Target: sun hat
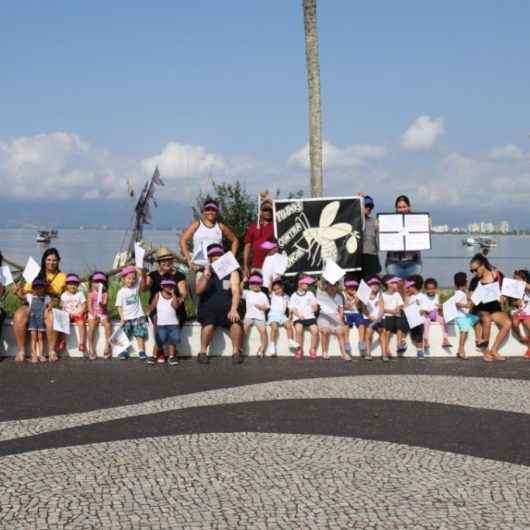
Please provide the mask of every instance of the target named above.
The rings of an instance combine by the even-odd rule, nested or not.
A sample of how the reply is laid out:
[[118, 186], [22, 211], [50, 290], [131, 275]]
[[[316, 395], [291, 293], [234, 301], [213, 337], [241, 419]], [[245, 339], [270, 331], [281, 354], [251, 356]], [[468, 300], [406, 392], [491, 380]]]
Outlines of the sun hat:
[[71, 273], [66, 276], [66, 284], [78, 284], [80, 283], [80, 279], [78, 275], [73, 273]]
[[278, 243], [274, 240], [268, 240], [261, 243], [260, 248], [266, 250], [271, 250], [275, 248], [278, 248]]
[[355, 280], [351, 279], [344, 281], [344, 285], [347, 287], [357, 287], [359, 284], [359, 282]]
[[390, 284], [400, 283], [402, 281], [401, 278], [400, 278], [396, 276], [393, 276], [385, 280], [385, 282], [387, 285]]
[[263, 280], [261, 276], [256, 274], [252, 274], [249, 278], [249, 284], [262, 284], [263, 282]]
[[314, 283], [316, 280], [310, 276], [308, 275], [303, 275], [299, 277], [298, 282], [298, 283], [302, 283], [306, 285], [310, 285]]
[[217, 203], [212, 199], [209, 198], [205, 200], [202, 210], [210, 209], [214, 210], [219, 211], [219, 207]]
[[107, 277], [105, 273], [98, 271], [96, 272], [94, 272], [91, 277], [91, 281], [96, 281], [94, 282], [101, 281], [107, 281]]
[[366, 281], [367, 285], [379, 285], [381, 284], [381, 280], [380, 279], [376, 277], [372, 277]]
[[33, 288], [38, 287], [46, 287], [47, 285], [47, 283], [43, 278], [39, 277], [38, 277], [33, 280], [32, 285]]
[[134, 273], [136, 272], [136, 268], [134, 266], [131, 265], [123, 267], [120, 273], [121, 277], [125, 277], [126, 276], [129, 274]]
[[207, 256], [209, 257], [216, 256], [220, 256], [224, 254], [225, 254], [225, 252], [224, 248], [221, 244], [217, 243], [213, 243], [207, 246]]
[[164, 246], [162, 246], [157, 250], [155, 260], [157, 262], [168, 260], [172, 259], [171, 260], [175, 259], [176, 256], [171, 250]]

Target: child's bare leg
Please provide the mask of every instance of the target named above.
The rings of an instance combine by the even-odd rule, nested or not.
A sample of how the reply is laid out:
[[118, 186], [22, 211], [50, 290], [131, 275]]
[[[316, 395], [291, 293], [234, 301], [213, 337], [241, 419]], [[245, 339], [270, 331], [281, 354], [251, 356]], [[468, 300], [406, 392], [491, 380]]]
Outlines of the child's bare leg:
[[429, 343], [430, 331], [431, 321], [429, 316], [427, 316], [424, 321], [423, 340], [423, 345], [424, 349], [429, 347]]
[[366, 354], [367, 356], [371, 356], [372, 343], [373, 335], [373, 329], [371, 328], [366, 328], [365, 333]]
[[365, 343], [366, 339], [366, 326], [364, 325], [362, 325], [357, 328], [358, 336], [358, 341], [362, 343]]
[[311, 335], [310, 350], [311, 351], [316, 351], [316, 350], [318, 346], [319, 336], [318, 327], [315, 323], [308, 327]]
[[86, 323], [84, 322], [81, 324], [79, 324], [79, 348], [77, 348], [81, 351], [85, 351], [86, 349], [86, 337], [87, 333], [86, 328]]
[[110, 320], [107, 318], [103, 319], [101, 319], [101, 323], [104, 329], [106, 344], [105, 348], [104, 355], [107, 359], [112, 357], [112, 349], [110, 343], [111, 332], [111, 327]]
[[349, 332], [349, 327], [345, 326], [342, 326], [337, 332], [337, 339], [339, 344], [339, 348], [342, 359], [347, 360], [351, 360], [346, 351], [346, 346], [345, 348], [347, 335]]
[[243, 326], [243, 336], [242, 341], [246, 341], [248, 346], [248, 341], [251, 328], [252, 328], [252, 324], [250, 323], [245, 323], [244, 321]]
[[37, 337], [37, 357], [39, 361], [43, 362], [47, 361], [46, 360], [44, 356], [44, 347], [45, 333], [39, 331]]
[[263, 357], [266, 353], [267, 346], [268, 342], [268, 339], [265, 325], [263, 324], [264, 325], [259, 325], [257, 326], [260, 337], [260, 352]]
[[38, 362], [38, 331], [34, 330], [30, 331], [31, 337], [31, 362], [34, 363]]
[[136, 337], [137, 346], [140, 352], [141, 351], [145, 351], [145, 339], [142, 337]]
[[296, 340], [299, 345], [299, 347], [303, 352], [304, 340], [304, 329], [302, 324], [297, 323], [295, 324]]
[[285, 327], [287, 334], [287, 336], [289, 340], [293, 340], [294, 336], [294, 332], [292, 322], [289, 320], [288, 320], [284, 322], [283, 326]]
[[381, 349], [382, 356], [384, 356], [389, 353], [389, 346], [390, 334], [386, 329], [382, 329], [380, 333]]
[[97, 323], [96, 319], [91, 319], [88, 321], [87, 340], [87, 348], [89, 356], [95, 356], [95, 351], [94, 338], [95, 330]]
[[175, 345], [174, 344], [170, 344], [169, 346], [168, 344], [168, 356], [171, 358], [176, 356], [177, 354], [177, 349]]
[[436, 320], [436, 322], [442, 326], [443, 336], [443, 346], [445, 346], [449, 345], [448, 328], [446, 323], [441, 315], [437, 315]]
[[271, 322], [270, 327], [270, 341], [272, 346], [276, 347], [279, 331], [279, 326], [277, 322]]
[[322, 328], [321, 330], [320, 328], [321, 343], [322, 357], [326, 359], [329, 358], [329, 332], [326, 328]]
[[459, 335], [459, 346], [457, 356], [460, 358], [466, 358], [465, 346], [467, 339], [468, 333], [466, 332], [460, 332]]

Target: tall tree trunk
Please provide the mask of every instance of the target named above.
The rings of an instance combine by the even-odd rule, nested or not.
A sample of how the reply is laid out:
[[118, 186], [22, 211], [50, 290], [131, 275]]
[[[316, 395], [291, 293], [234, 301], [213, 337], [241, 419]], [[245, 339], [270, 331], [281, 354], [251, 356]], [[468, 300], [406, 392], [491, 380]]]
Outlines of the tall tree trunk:
[[322, 196], [323, 187], [322, 178], [322, 146], [321, 123], [320, 78], [316, 7], [316, 0], [303, 0], [305, 38], [306, 60], [308, 87], [309, 121], [309, 144], [310, 166], [310, 189], [312, 197], [318, 197]]

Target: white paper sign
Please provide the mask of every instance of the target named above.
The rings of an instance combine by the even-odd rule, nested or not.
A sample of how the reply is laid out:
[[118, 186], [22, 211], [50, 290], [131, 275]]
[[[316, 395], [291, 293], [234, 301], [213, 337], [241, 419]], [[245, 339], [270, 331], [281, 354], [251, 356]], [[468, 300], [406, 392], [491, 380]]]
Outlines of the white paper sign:
[[98, 289], [96, 301], [96, 306], [100, 306], [98, 305], [101, 304], [103, 300], [103, 289], [104, 287], [102, 283], [100, 283], [98, 287]]
[[0, 267], [0, 284], [7, 286], [13, 283], [15, 283], [14, 282], [11, 271], [10, 272], [9, 266], [5, 265], [4, 265]]
[[403, 218], [402, 214], [389, 214], [387, 215], [383, 215], [378, 218], [378, 226], [379, 232], [400, 232], [403, 228]]
[[53, 329], [58, 332], [68, 334], [70, 334], [70, 318], [69, 314], [65, 311], [53, 308], [52, 310], [53, 316]]
[[379, 246], [381, 250], [388, 251], [404, 251], [404, 242], [402, 234], [386, 233], [379, 233]]
[[478, 284], [476, 288], [473, 292], [471, 296], [471, 300], [474, 305], [477, 306], [482, 302], [482, 288], [481, 284]]
[[472, 302], [476, 305], [483, 303], [485, 304], [491, 302], [497, 301], [500, 299], [501, 295], [500, 287], [498, 281], [493, 283], [484, 285], [479, 283], [477, 287], [471, 297]]
[[331, 284], [335, 284], [337, 282], [345, 275], [345, 271], [332, 260], [327, 260], [323, 272], [323, 278]]
[[525, 293], [526, 284], [524, 281], [504, 278], [501, 291], [502, 295], [512, 298], [517, 299], [522, 299]]
[[145, 254], [145, 251], [137, 241], [134, 245], [135, 263], [136, 268], [138, 268], [142, 269], [143, 267], [144, 258]]
[[421, 325], [425, 322], [425, 317], [422, 316], [420, 312], [420, 308], [417, 303], [412, 303], [404, 307], [404, 313], [407, 319], [408, 324], [411, 329]]
[[409, 232], [430, 232], [429, 214], [410, 214], [404, 216], [405, 229]]
[[442, 306], [443, 312], [443, 316], [446, 323], [450, 322], [459, 316], [459, 312], [456, 304], [456, 300], [455, 295], [446, 301]]
[[284, 275], [287, 269], [288, 263], [288, 257], [286, 253], [284, 252], [283, 251], [281, 255], [280, 253], [280, 258], [276, 261], [275, 266], [273, 272], [273, 276], [280, 276]]
[[41, 269], [40, 265], [31, 257], [29, 257], [27, 263], [23, 272], [23, 277], [27, 283], [32, 283], [33, 281], [38, 275]]
[[223, 279], [231, 273], [239, 268], [239, 264], [234, 256], [231, 251], [229, 251], [211, 264], [212, 268], [218, 277], [219, 279]]
[[429, 233], [407, 233], [405, 236], [405, 246], [407, 249], [422, 250], [430, 250], [431, 245]]
[[360, 301], [366, 305], [368, 304], [370, 295], [371, 293], [371, 289], [369, 285], [364, 282], [364, 280], [361, 280], [357, 290], [357, 297]]
[[128, 349], [132, 344], [121, 326], [120, 325], [113, 333], [110, 338], [110, 344], [121, 352]]

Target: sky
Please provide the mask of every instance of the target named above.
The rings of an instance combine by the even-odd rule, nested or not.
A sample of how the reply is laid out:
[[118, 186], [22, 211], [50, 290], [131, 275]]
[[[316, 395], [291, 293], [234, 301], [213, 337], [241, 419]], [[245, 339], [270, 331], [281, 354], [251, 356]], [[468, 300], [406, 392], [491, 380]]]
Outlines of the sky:
[[[302, 0], [153, 1], [3, 1], [0, 21], [0, 183], [3, 197], [47, 200], [51, 197], [71, 200], [125, 198], [127, 178], [138, 188], [158, 165], [165, 181], [164, 198], [193, 203], [198, 191], [207, 189], [210, 181], [243, 181], [251, 194], [263, 189], [286, 191], [308, 190], [307, 105]], [[485, 214], [502, 205], [524, 209], [530, 198], [530, 83], [528, 27], [530, 4], [527, 0], [424, 2], [320, 0], [318, 6], [324, 148], [324, 192], [329, 196], [369, 193], [384, 210], [398, 194], [407, 193], [417, 208], [459, 212], [469, 205]]]

